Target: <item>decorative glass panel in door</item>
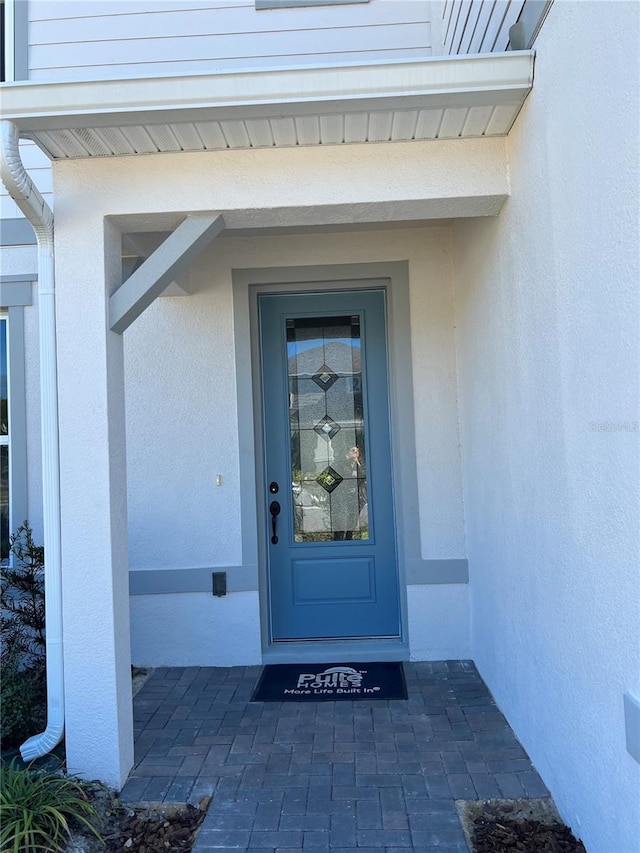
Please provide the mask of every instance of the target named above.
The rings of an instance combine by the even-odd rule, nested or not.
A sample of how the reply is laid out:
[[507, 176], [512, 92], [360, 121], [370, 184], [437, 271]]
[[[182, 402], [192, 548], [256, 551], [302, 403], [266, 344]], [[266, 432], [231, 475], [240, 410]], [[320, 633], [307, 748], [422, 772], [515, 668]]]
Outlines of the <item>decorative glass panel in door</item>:
[[277, 640], [399, 636], [399, 612], [388, 405], [385, 297], [383, 289], [359, 291], [259, 296], [265, 438], [266, 501], [268, 509], [268, 571], [272, 639]]
[[287, 319], [287, 365], [289, 389], [294, 542], [323, 542], [369, 538], [368, 523], [365, 435], [362, 386], [360, 316]]

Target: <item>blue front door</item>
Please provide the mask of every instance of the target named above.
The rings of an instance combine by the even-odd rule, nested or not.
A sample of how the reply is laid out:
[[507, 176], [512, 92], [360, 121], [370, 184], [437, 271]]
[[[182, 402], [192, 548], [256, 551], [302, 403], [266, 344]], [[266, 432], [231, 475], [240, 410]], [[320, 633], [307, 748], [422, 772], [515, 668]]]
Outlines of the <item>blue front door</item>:
[[385, 296], [383, 289], [369, 290], [259, 296], [265, 450], [268, 574], [272, 640], [276, 641], [329, 638], [398, 637], [400, 630], [389, 415]]

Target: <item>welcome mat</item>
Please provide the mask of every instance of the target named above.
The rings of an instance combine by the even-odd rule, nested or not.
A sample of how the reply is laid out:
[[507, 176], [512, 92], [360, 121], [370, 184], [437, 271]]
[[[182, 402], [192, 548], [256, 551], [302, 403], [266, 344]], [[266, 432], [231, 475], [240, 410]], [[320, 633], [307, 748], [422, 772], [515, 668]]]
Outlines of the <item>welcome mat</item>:
[[403, 667], [401, 662], [383, 662], [377, 663], [321, 664], [281, 664], [265, 666], [250, 701], [277, 702], [287, 701], [306, 702], [370, 699], [408, 699]]

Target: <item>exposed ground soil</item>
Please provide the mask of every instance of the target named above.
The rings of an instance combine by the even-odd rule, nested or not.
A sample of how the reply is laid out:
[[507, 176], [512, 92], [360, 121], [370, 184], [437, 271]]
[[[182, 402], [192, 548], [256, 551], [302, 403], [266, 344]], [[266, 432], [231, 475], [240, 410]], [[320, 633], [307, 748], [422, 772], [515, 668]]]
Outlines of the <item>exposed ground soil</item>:
[[[102, 819], [100, 829], [104, 844], [85, 832], [74, 835], [66, 853], [188, 853], [194, 844], [196, 831], [204, 817], [210, 798], [204, 798], [199, 805], [130, 807], [120, 805], [107, 789], [97, 786], [91, 791], [91, 798]], [[586, 853], [584, 846], [558, 818], [550, 800], [507, 801], [461, 801], [458, 806], [471, 853]]]
[[[206, 797], [197, 805], [132, 807], [121, 805], [108, 788], [95, 783], [88, 786], [87, 793], [98, 813], [99, 819], [96, 823], [96, 828], [100, 833], [103, 843], [83, 827], [76, 827], [65, 853], [186, 853], [191, 850], [195, 840], [195, 832], [204, 818], [210, 799]], [[132, 689], [135, 696], [153, 671], [132, 666]]]
[[105, 838], [107, 853], [184, 853], [191, 850], [194, 842], [194, 833], [204, 817], [204, 811], [190, 805], [178, 809], [162, 812], [139, 808], [129, 810], [121, 816], [116, 831]]
[[474, 822], [474, 830], [472, 838], [473, 853], [512, 853], [512, 851], [544, 851], [544, 853], [586, 853], [583, 843], [576, 840], [568, 827], [557, 822], [549, 825], [531, 820], [520, 822], [514, 820], [477, 818]]
[[77, 827], [66, 853], [186, 853], [191, 850], [195, 840], [195, 832], [204, 818], [210, 797], [204, 798], [199, 805], [131, 807], [120, 805], [107, 789], [97, 786], [88, 793], [100, 817], [96, 827], [102, 837], [102, 843], [86, 829]]
[[547, 799], [522, 801], [493, 800], [477, 802], [459, 802], [458, 807], [469, 846], [473, 853], [586, 853], [583, 843], [575, 838], [569, 828], [561, 822], [551, 801]]

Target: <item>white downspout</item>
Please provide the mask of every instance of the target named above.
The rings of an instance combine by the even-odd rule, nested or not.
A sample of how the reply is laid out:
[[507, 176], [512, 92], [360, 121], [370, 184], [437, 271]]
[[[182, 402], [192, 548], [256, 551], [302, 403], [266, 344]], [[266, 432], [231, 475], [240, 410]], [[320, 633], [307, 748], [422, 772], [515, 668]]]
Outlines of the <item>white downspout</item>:
[[20, 157], [18, 128], [13, 122], [2, 120], [1, 125], [0, 152], [0, 176], [9, 194], [33, 227], [37, 238], [41, 424], [43, 497], [43, 520], [45, 556], [46, 660], [47, 684], [47, 723], [45, 731], [29, 738], [20, 748], [23, 759], [27, 761], [47, 754], [61, 741], [64, 729], [64, 689], [62, 627], [61, 534], [56, 352], [54, 273], [54, 222], [53, 213], [26, 172]]

